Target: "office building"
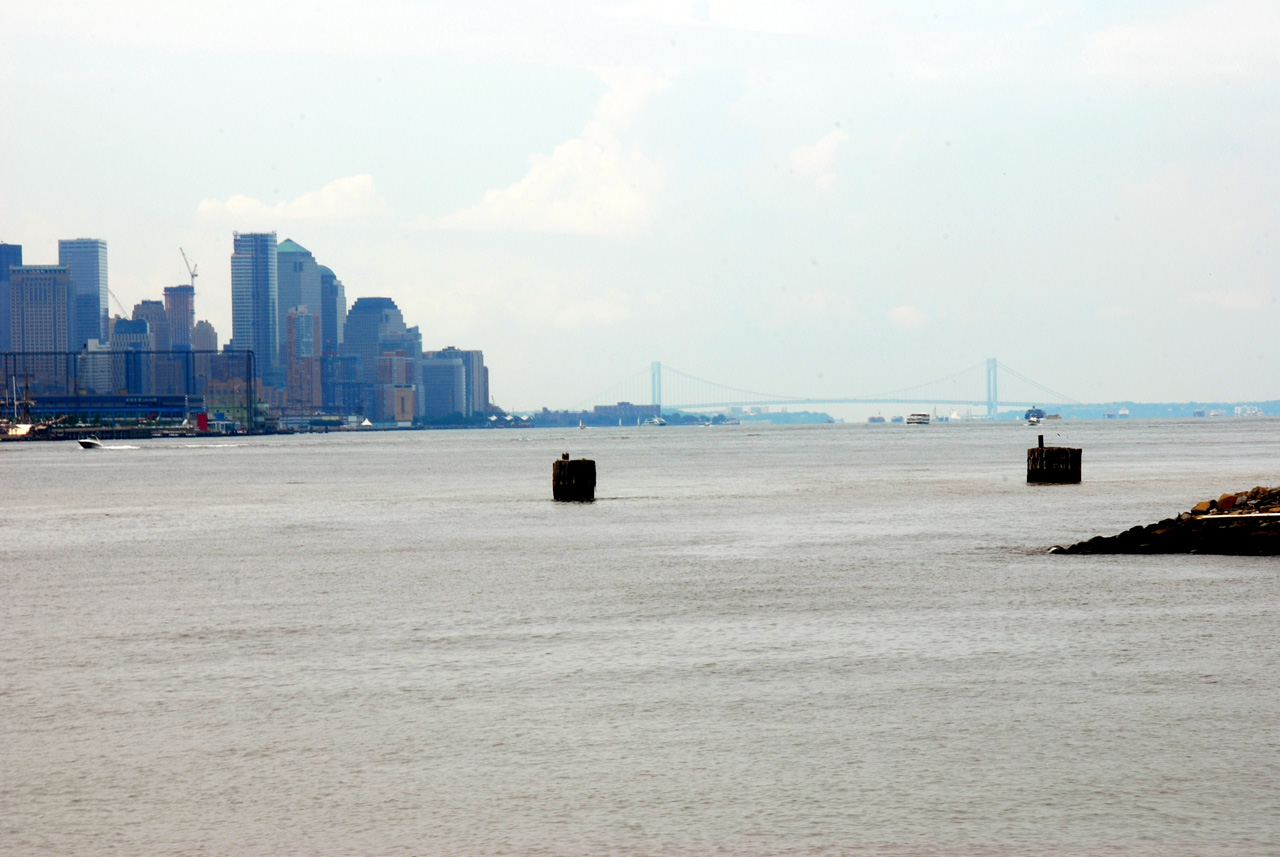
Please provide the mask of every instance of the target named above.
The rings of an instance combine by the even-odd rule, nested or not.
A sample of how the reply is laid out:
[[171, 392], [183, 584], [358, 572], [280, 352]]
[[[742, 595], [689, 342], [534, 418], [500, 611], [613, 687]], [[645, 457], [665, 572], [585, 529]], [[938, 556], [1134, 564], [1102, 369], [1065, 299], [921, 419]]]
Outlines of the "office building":
[[283, 386], [283, 372], [280, 363], [280, 329], [277, 246], [276, 233], [238, 233], [233, 233], [233, 254], [231, 258], [232, 290], [232, 337], [228, 348], [237, 351], [253, 351], [257, 375], [271, 386]]
[[483, 361], [483, 352], [479, 350], [460, 350], [452, 346], [439, 351], [430, 351], [423, 353], [424, 360], [452, 359], [461, 360], [464, 369], [466, 390], [462, 412], [464, 416], [482, 415], [489, 412], [489, 397], [488, 370]]
[[[197, 352], [216, 352], [218, 348], [218, 339], [216, 330], [212, 324], [206, 320], [201, 320], [194, 325], [191, 338], [191, 348]], [[202, 388], [209, 378], [211, 373], [211, 355], [206, 353], [196, 353], [194, 360], [194, 369], [196, 377]]]
[[12, 336], [10, 328], [10, 279], [9, 270], [11, 266], [22, 266], [22, 246], [0, 243], [0, 352], [12, 350]]
[[153, 351], [156, 350], [154, 335], [147, 317], [154, 314], [145, 309], [140, 317], [135, 306], [135, 319], [116, 318], [111, 320], [111, 337], [109, 343], [110, 350], [115, 357], [113, 361], [113, 377], [114, 393], [121, 395], [149, 395], [155, 393]]
[[194, 287], [190, 285], [178, 285], [164, 288], [164, 303], [171, 348], [184, 349], [192, 347], [192, 335], [194, 323]]
[[462, 360], [457, 358], [428, 358], [424, 357], [420, 370], [421, 403], [420, 410], [426, 419], [436, 421], [457, 415], [462, 415], [466, 406], [466, 393], [465, 372]]
[[106, 240], [81, 238], [58, 241], [59, 264], [69, 268], [75, 319], [75, 325], [72, 334], [73, 350], [80, 350], [89, 339], [105, 339], [107, 335], [108, 299], [108, 261]]
[[283, 342], [288, 313], [299, 312], [303, 306], [310, 313], [320, 314], [322, 301], [321, 288], [321, 278], [318, 266], [311, 252], [291, 239], [286, 239], [277, 246], [278, 309], [281, 338], [281, 366], [287, 366], [288, 350]]
[[10, 312], [12, 351], [27, 351], [65, 352], [69, 350], [75, 318], [70, 289], [70, 270], [65, 266], [15, 266], [10, 269]]
[[156, 300], [143, 300], [134, 306], [131, 318], [135, 321], [142, 319], [147, 321], [152, 340], [151, 350], [166, 351], [171, 348], [171, 332], [169, 324], [169, 317], [164, 303]]
[[342, 353], [359, 358], [359, 379], [366, 384], [376, 384], [377, 358], [382, 354], [384, 342], [408, 333], [400, 310], [392, 299], [381, 297], [363, 297], [356, 300], [347, 315]]
[[78, 359], [77, 374], [80, 386], [79, 394], [108, 395], [113, 394], [113, 363], [109, 344], [96, 339], [92, 339], [87, 341]]
[[320, 316], [314, 313], [302, 311], [289, 313], [286, 317], [286, 340], [287, 357], [285, 362], [287, 386], [287, 410], [294, 415], [307, 415], [316, 413], [322, 407], [321, 361], [319, 351], [320, 337]]
[[191, 338], [192, 349], [204, 351], [218, 351], [218, 339], [216, 329], [208, 320], [201, 320], [194, 325]]
[[331, 269], [325, 266], [318, 266], [321, 286], [320, 310], [322, 333], [322, 353], [326, 356], [337, 355], [344, 340], [344, 334], [347, 311], [344, 286]]
[[[186, 372], [185, 364], [177, 362], [168, 354], [159, 353], [146, 356], [148, 376], [148, 394], [173, 395], [182, 392], [181, 384]], [[134, 321], [143, 320], [147, 322], [151, 343], [150, 350], [157, 352], [169, 352], [172, 348], [172, 335], [166, 305], [159, 300], [144, 300], [134, 306], [132, 317]]]
[[[18, 386], [34, 393], [65, 393], [72, 376], [70, 349], [70, 339], [75, 317], [71, 298], [69, 270], [64, 266], [12, 266], [10, 270], [10, 320], [12, 348], [13, 352], [42, 352], [15, 358], [5, 364], [6, 373], [13, 372]], [[11, 380], [5, 377], [5, 388], [9, 388]]]

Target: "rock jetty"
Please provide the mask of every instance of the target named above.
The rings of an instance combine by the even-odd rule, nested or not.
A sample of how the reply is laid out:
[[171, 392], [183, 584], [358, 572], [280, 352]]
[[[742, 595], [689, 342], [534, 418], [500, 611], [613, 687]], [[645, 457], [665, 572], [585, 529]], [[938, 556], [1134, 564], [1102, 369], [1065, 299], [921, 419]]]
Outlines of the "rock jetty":
[[1177, 516], [1144, 527], [1138, 526], [1114, 536], [1098, 537], [1065, 547], [1057, 546], [1050, 550], [1054, 553], [1079, 554], [1159, 554], [1192, 553], [1248, 556], [1280, 556], [1280, 488], [1257, 487], [1249, 491], [1233, 494], [1224, 494], [1216, 500], [1206, 500]]

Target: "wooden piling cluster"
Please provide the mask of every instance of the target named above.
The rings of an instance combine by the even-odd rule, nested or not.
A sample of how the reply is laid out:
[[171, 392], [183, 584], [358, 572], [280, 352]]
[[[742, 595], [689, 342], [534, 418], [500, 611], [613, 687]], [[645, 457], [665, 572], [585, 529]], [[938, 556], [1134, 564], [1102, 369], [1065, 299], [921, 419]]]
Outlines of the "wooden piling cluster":
[[1047, 483], [1068, 484], [1082, 482], [1082, 450], [1078, 448], [1062, 447], [1044, 447], [1044, 435], [1039, 435], [1038, 447], [1027, 449], [1027, 483]]
[[553, 462], [552, 484], [554, 501], [593, 501], [596, 482], [595, 460], [585, 459], [570, 460], [568, 453], [564, 453], [560, 459]]

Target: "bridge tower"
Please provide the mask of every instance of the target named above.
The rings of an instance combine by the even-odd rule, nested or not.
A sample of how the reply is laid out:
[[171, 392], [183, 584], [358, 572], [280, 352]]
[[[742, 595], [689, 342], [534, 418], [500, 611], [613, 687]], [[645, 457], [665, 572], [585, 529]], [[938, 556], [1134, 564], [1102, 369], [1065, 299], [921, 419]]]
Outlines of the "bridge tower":
[[986, 368], [986, 386], [988, 418], [993, 420], [996, 419], [998, 407], [997, 368], [997, 358], [988, 358]]
[[662, 396], [662, 371], [660, 362], [653, 362], [651, 365], [651, 378], [652, 404], [658, 407], [658, 413], [661, 414]]

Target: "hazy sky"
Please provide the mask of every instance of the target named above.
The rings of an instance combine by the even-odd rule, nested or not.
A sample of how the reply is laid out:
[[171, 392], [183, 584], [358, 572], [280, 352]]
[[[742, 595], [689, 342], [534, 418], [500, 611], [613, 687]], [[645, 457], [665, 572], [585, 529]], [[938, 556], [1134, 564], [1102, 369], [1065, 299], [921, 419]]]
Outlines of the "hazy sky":
[[692, 374], [751, 389], [800, 394], [864, 395], [947, 375], [991, 356], [1081, 401], [1280, 398], [1280, 4], [1272, 2], [993, 3], [697, 2], [215, 2], [0, 0], [0, 241], [22, 244], [28, 264], [56, 263], [58, 237], [100, 237], [109, 242], [111, 288], [127, 307], [187, 278], [178, 247], [199, 264], [196, 311], [229, 339], [231, 231], [273, 230], [304, 245], [345, 282], [347, 297], [391, 296], [429, 347], [483, 348], [498, 405], [570, 407], [659, 360]]

